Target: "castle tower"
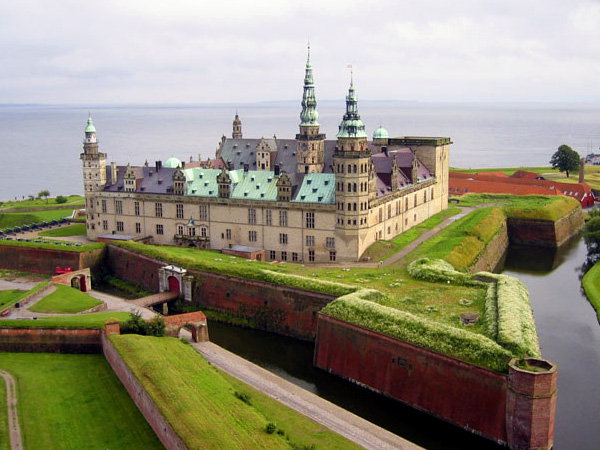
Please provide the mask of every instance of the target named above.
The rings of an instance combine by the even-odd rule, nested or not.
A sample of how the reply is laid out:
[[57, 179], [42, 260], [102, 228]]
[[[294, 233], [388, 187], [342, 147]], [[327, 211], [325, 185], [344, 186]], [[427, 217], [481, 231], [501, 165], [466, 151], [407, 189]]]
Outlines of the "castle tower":
[[336, 221], [337, 235], [340, 235], [348, 250], [359, 258], [368, 245], [367, 240], [370, 201], [376, 197], [376, 181], [373, 166], [371, 160], [371, 151], [367, 146], [367, 135], [358, 110], [358, 102], [352, 79], [346, 100], [346, 110], [337, 135], [337, 143], [333, 160], [334, 169], [336, 176], [336, 189], [337, 217]]
[[297, 147], [297, 169], [298, 173], [305, 173], [322, 172], [324, 165], [324, 148], [325, 134], [319, 134], [318, 113], [316, 109], [317, 103], [314, 88], [314, 82], [310, 57], [310, 46], [309, 44], [305, 73], [302, 102], [302, 110], [300, 114], [301, 121], [299, 127], [299, 134], [296, 135]]
[[82, 171], [83, 175], [84, 191], [86, 199], [86, 211], [88, 227], [88, 235], [90, 235], [89, 228], [95, 229], [93, 219], [94, 219], [95, 207], [93, 199], [96, 192], [101, 191], [106, 183], [106, 153], [98, 152], [98, 142], [96, 136], [96, 131], [90, 114], [87, 123], [83, 145], [83, 153], [79, 154], [82, 161]]
[[242, 123], [236, 111], [236, 114], [233, 123], [233, 127], [232, 138], [235, 139], [242, 139]]

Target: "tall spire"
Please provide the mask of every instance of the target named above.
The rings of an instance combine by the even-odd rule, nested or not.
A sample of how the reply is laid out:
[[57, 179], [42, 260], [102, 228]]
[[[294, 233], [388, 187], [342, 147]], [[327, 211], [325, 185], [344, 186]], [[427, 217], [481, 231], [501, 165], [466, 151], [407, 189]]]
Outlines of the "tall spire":
[[304, 82], [302, 102], [301, 101], [302, 109], [300, 116], [301, 120], [300, 126], [318, 126], [318, 113], [316, 109], [317, 103], [314, 90], [314, 82], [312, 70], [312, 66], [310, 60], [310, 43], [308, 43], [308, 48]]
[[358, 109], [358, 100], [353, 83], [353, 74], [352, 65], [347, 66], [351, 69], [351, 77], [349, 91], [346, 97], [346, 112], [340, 125], [339, 126], [339, 131], [337, 137], [357, 137], [366, 138], [365, 126], [362, 121]]

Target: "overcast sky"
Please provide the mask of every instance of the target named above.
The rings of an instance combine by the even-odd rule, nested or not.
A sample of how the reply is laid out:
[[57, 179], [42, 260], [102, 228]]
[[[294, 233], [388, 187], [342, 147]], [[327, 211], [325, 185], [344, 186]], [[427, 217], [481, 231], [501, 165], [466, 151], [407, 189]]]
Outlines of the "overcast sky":
[[344, 98], [349, 83], [348, 64], [353, 64], [358, 97], [373, 100], [461, 101], [600, 101], [600, 1], [558, 0], [300, 0], [193, 0], [22, 0], [0, 2], [0, 103], [185, 103], [299, 100], [309, 38], [318, 100]]

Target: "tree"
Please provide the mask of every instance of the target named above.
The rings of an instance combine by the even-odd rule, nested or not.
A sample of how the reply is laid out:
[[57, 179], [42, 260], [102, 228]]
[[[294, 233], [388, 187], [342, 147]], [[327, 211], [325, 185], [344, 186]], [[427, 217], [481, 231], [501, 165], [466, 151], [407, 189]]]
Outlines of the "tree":
[[48, 197], [50, 196], [50, 192], [47, 190], [43, 190], [38, 193], [38, 198], [40, 198], [44, 197], [46, 200], [47, 203], [48, 201]]
[[55, 202], [59, 204], [66, 203], [68, 200], [65, 196], [59, 195], [57, 195]]
[[569, 177], [569, 172], [578, 170], [580, 163], [580, 155], [569, 146], [562, 144], [558, 149], [552, 156], [550, 161], [551, 167], [557, 169], [561, 172], [566, 172], [566, 176]]
[[588, 257], [591, 261], [595, 262], [600, 255], [600, 210], [593, 208], [595, 209], [590, 210], [590, 218], [587, 222], [583, 230], [583, 235], [588, 253]]

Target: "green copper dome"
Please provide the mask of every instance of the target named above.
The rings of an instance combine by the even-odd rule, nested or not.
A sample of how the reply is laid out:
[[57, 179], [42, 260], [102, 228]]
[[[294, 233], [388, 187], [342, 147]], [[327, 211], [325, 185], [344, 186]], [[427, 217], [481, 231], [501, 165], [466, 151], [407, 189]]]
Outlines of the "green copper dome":
[[373, 139], [388, 139], [389, 137], [388, 131], [384, 128], [381, 126], [380, 126], [374, 131], [373, 135]]
[[163, 167], [168, 168], [176, 168], [181, 167], [182, 163], [181, 162], [178, 158], [172, 157], [171, 157], [167, 159], [164, 164]]
[[96, 130], [93, 124], [92, 118], [91, 115], [88, 118], [87, 125], [85, 131], [85, 133], [96, 133]]

